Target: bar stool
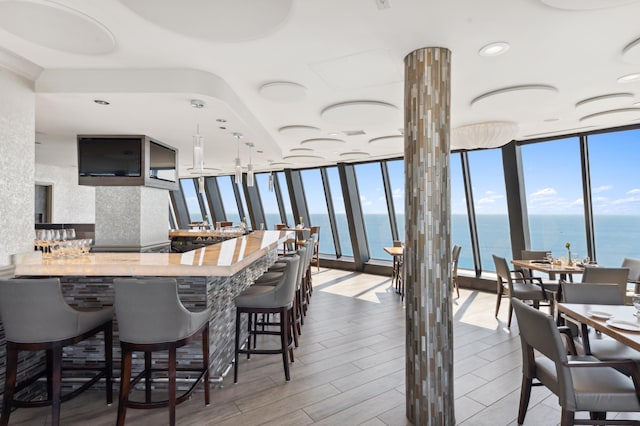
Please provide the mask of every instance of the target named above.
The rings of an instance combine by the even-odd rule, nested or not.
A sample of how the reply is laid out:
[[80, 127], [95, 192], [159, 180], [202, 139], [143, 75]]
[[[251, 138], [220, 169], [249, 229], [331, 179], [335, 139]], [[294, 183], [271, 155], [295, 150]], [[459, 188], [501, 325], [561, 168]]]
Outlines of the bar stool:
[[[79, 311], [70, 307], [63, 298], [59, 278], [47, 279], [22, 279], [0, 280], [0, 315], [5, 329], [7, 358], [6, 365], [6, 377], [2, 413], [0, 424], [4, 426], [8, 425], [12, 407], [33, 407], [52, 406], [51, 424], [55, 426], [60, 425], [60, 404], [78, 395], [104, 377], [106, 382], [106, 394], [107, 404], [112, 404], [112, 330], [113, 308], [109, 307], [96, 311]], [[63, 348], [77, 343], [101, 332], [104, 332], [104, 364], [63, 366]], [[46, 369], [16, 385], [19, 351], [42, 351], [46, 352]], [[62, 372], [74, 370], [97, 371], [95, 375], [77, 389], [62, 396], [61, 385]], [[15, 399], [14, 395], [34, 382], [45, 374], [47, 378], [47, 400], [27, 401]]]
[[[235, 300], [236, 308], [236, 319], [234, 365], [234, 383], [237, 383], [239, 358], [240, 353], [247, 354], [247, 358], [252, 354], [282, 354], [286, 381], [290, 381], [289, 366], [289, 354], [293, 349], [293, 344], [290, 334], [290, 328], [289, 319], [292, 314], [292, 308], [301, 256], [293, 255], [281, 259], [287, 262], [287, 266], [278, 284], [274, 286], [264, 285], [255, 285], [242, 292]], [[261, 330], [252, 326], [251, 317], [258, 313], [265, 314], [279, 314], [279, 331]], [[251, 346], [251, 337], [256, 334], [279, 335], [281, 344], [279, 349], [258, 349]], [[248, 335], [241, 340], [240, 332], [241, 318], [243, 313], [249, 314]]]
[[[118, 324], [122, 358], [122, 369], [117, 422], [119, 426], [125, 424], [126, 408], [147, 409], [169, 407], [170, 425], [175, 425], [175, 406], [187, 400], [200, 381], [204, 383], [205, 405], [209, 405], [209, 322], [212, 311], [208, 308], [199, 312], [190, 312], [183, 305], [178, 297], [176, 280], [172, 278], [148, 278], [144, 279], [126, 278], [114, 279], [115, 295], [115, 307]], [[198, 368], [177, 368], [176, 349], [202, 337], [202, 366]], [[154, 372], [166, 371], [168, 375], [168, 400], [151, 401], [151, 384]], [[176, 395], [176, 371], [198, 374], [197, 378], [189, 389], [180, 395]], [[152, 352], [168, 350], [168, 369], [152, 368]], [[143, 370], [131, 381], [132, 359], [133, 352], [143, 352], [145, 363]], [[133, 401], [129, 399], [130, 390], [144, 378], [145, 382], [145, 401]]]

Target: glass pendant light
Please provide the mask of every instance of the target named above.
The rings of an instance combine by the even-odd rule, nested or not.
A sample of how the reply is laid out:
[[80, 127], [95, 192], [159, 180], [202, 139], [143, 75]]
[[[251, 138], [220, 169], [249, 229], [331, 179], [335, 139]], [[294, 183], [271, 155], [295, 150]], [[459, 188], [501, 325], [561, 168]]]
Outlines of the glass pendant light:
[[247, 186], [249, 187], [253, 187], [254, 185], [254, 172], [252, 162], [252, 149], [254, 145], [253, 143], [248, 143], [246, 144], [249, 148], [249, 162], [247, 168]]
[[236, 137], [237, 141], [237, 156], [235, 160], [235, 183], [237, 184], [241, 184], [242, 182], [242, 169], [240, 159], [240, 153], [239, 149], [240, 145], [239, 139], [242, 138], [242, 134], [238, 133], [233, 133], [234, 137]]

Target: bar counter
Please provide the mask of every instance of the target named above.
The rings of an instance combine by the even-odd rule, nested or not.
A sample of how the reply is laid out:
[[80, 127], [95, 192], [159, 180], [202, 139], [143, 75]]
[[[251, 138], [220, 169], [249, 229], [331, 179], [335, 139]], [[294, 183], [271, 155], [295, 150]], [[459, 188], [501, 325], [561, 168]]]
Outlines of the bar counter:
[[[209, 306], [213, 311], [210, 321], [210, 371], [213, 381], [225, 374], [233, 359], [235, 332], [235, 297], [253, 283], [277, 258], [277, 250], [293, 233], [285, 231], [256, 231], [250, 234], [184, 253], [92, 253], [78, 258], [53, 259], [43, 258], [38, 252], [15, 258], [15, 276], [24, 278], [59, 277], [66, 302], [78, 309], [90, 309], [113, 305], [114, 298], [113, 279], [117, 277], [176, 277], [180, 299], [187, 309], [197, 312]], [[95, 339], [86, 341], [65, 350], [65, 361], [75, 358], [85, 360], [94, 358], [98, 361], [101, 357], [102, 335]], [[200, 363], [201, 351], [198, 343], [178, 349], [178, 357], [181, 363]], [[115, 377], [119, 374], [120, 352], [116, 319], [114, 323], [113, 349]], [[0, 325], [0, 360], [5, 361], [4, 333]], [[25, 366], [43, 365], [44, 357], [25, 360]], [[153, 354], [156, 362], [166, 358], [166, 353]], [[4, 374], [0, 379], [0, 393], [4, 386]], [[35, 395], [43, 391], [27, 390]]]
[[15, 276], [192, 276], [206, 276], [229, 277], [237, 273], [279, 246], [288, 238], [292, 238], [293, 233], [289, 231], [256, 231], [247, 235], [231, 239], [184, 253], [91, 253], [82, 257], [53, 259], [42, 257], [40, 252], [34, 252], [17, 258], [15, 262]]

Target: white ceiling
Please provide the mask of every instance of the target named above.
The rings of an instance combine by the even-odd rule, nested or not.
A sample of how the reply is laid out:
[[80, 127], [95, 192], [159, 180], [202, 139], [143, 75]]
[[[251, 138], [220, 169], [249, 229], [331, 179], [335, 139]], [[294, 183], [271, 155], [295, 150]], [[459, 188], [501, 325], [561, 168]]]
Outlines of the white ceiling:
[[[437, 46], [452, 50], [452, 83], [451, 108], [452, 148], [492, 146], [492, 134], [523, 139], [622, 125], [640, 123], [640, 80], [620, 84], [619, 77], [640, 72], [640, 1], [634, 0], [195, 0], [28, 0], [0, 0], [0, 64], [36, 81], [36, 161], [65, 166], [76, 164], [75, 144], [76, 134], [145, 134], [180, 149], [180, 176], [190, 176], [192, 136], [198, 125], [205, 140], [205, 167], [231, 173], [239, 145], [243, 164], [250, 158], [246, 141], [255, 144], [252, 155], [256, 169], [317, 165], [400, 156], [403, 151], [403, 57], [417, 48]], [[499, 57], [480, 56], [479, 49], [493, 42], [507, 42], [510, 48]], [[205, 108], [191, 108], [191, 99], [203, 100]], [[95, 98], [109, 101], [108, 107], [94, 103]], [[243, 133], [240, 146], [232, 133]], [[495, 132], [490, 122], [502, 122]]]

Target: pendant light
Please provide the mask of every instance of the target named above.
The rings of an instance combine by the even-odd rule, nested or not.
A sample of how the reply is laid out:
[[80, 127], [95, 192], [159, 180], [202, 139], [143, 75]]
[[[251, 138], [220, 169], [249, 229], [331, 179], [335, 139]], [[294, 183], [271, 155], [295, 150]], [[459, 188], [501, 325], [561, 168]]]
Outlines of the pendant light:
[[241, 184], [242, 182], [242, 169], [240, 159], [240, 139], [242, 138], [242, 134], [240, 133], [234, 133], [233, 135], [237, 140], [237, 156], [235, 160], [235, 183], [237, 184]]
[[252, 149], [254, 146], [254, 144], [249, 142], [245, 144], [249, 147], [249, 162], [247, 166], [247, 186], [249, 187], [253, 187], [254, 185], [254, 174], [252, 162]]
[[272, 161], [270, 159], [269, 164], [270, 172], [268, 180], [268, 191], [270, 192], [274, 192], [275, 188], [275, 186], [273, 170], [271, 170], [272, 165]]

